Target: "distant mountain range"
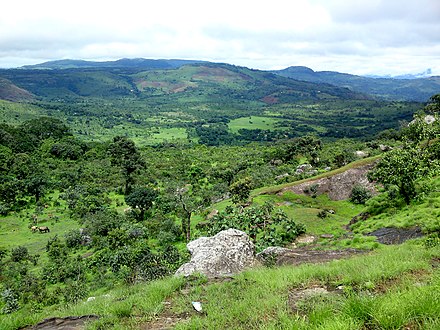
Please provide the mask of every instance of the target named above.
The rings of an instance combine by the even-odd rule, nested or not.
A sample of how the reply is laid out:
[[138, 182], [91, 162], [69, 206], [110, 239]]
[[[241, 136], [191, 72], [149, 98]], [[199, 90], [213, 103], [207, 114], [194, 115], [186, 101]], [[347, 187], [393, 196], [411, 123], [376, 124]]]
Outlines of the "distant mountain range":
[[377, 78], [384, 78], [403, 79], [413, 79], [424, 78], [428, 78], [433, 76], [432, 71], [433, 70], [429, 68], [423, 72], [415, 74], [406, 74], [394, 76], [388, 75], [365, 75], [366, 77]]
[[410, 80], [407, 76], [401, 76], [392, 78], [374, 77], [366, 77], [330, 71], [314, 71], [308, 67], [298, 66], [293, 66], [282, 70], [271, 71], [276, 74], [298, 80], [313, 82], [326, 83], [341, 87], [345, 87], [351, 90], [371, 95], [378, 98], [387, 100], [410, 101], [426, 102], [432, 95], [440, 93], [440, 76], [417, 78], [412, 76]]
[[34, 65], [26, 65], [19, 68], [24, 69], [52, 69], [50, 70], [69, 69], [94, 68], [124, 68], [147, 69], [174, 69], [184, 65], [198, 63], [202, 63], [205, 61], [192, 60], [170, 59], [171, 60], [159, 59], [152, 59], [136, 58], [132, 59], [124, 58], [114, 61], [104, 61], [100, 62], [96, 61], [74, 60], [70, 59], [50, 61]]
[[24, 90], [38, 97], [53, 99], [62, 99], [78, 97], [89, 97], [108, 98], [131, 97], [139, 98], [150, 97], [196, 98], [197, 99], [206, 98], [207, 102], [216, 102], [223, 104], [230, 102], [257, 101], [269, 104], [319, 100], [324, 99], [368, 99], [372, 97], [349, 89], [324, 83], [300, 81], [284, 77], [266, 71], [254, 70], [227, 64], [198, 61], [176, 60], [123, 59], [118, 61], [106, 62], [97, 62], [70, 60], [55, 61], [21, 68], [0, 70], [0, 77], [9, 81], [19, 89]]
[[[296, 100], [309, 100], [332, 97], [347, 99], [359, 99], [374, 98], [386, 100], [426, 102], [432, 95], [440, 93], [440, 77], [420, 77], [431, 74], [430, 69], [416, 76], [382, 77], [368, 77], [330, 71], [322, 71], [316, 72], [309, 68], [301, 66], [293, 66], [282, 70], [270, 71], [254, 70], [233, 65], [194, 60], [167, 59], [150, 59], [136, 58], [100, 62], [77, 60], [63, 60], [51, 61], [35, 65], [27, 65], [20, 68], [0, 70], [0, 98], [11, 100], [27, 100], [33, 97], [72, 97], [76, 96], [111, 97], [156, 94], [163, 92], [181, 93], [196, 89], [205, 91], [209, 86], [209, 93], [219, 93], [226, 97], [236, 97], [273, 102], [292, 102]], [[219, 91], [214, 91], [216, 85]]]

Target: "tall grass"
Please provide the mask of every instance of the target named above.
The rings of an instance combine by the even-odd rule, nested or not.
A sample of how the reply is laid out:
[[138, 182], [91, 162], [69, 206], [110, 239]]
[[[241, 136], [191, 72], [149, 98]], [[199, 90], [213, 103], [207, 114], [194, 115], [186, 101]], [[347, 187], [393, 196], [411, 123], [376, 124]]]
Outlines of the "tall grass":
[[57, 317], [91, 315], [89, 314], [99, 315], [100, 319], [89, 324], [88, 329], [105, 329], [114, 327], [123, 328], [131, 328], [136, 327], [136, 323], [145, 322], [149, 320], [161, 312], [163, 305], [163, 301], [174, 292], [183, 286], [185, 280], [181, 278], [171, 277], [166, 279], [130, 286], [120, 287], [95, 297], [95, 299], [89, 302], [85, 301], [77, 304], [65, 306], [55, 306], [45, 309], [41, 312], [25, 309], [20, 310], [15, 313], [0, 316], [0, 329], [5, 330], [17, 329], [29, 325], [35, 324], [44, 319], [50, 317]]
[[[440, 253], [439, 249], [427, 250], [420, 245], [408, 243], [397, 247], [384, 247], [372, 254], [320, 265], [305, 265], [297, 267], [283, 267], [275, 269], [261, 269], [245, 273], [230, 282], [210, 285], [197, 295], [190, 298], [205, 301], [206, 316], [195, 316], [188, 321], [177, 325], [177, 329], [360, 329], [364, 328], [381, 329], [397, 329], [409, 325], [420, 328], [427, 326], [433, 328], [439, 324], [440, 306], [438, 296], [439, 270], [433, 270], [430, 263], [431, 257]], [[292, 310], [289, 298], [289, 292], [315, 286], [321, 286], [329, 289], [328, 295], [320, 299], [305, 298], [302, 304], [302, 313]], [[378, 289], [388, 285], [390, 290], [384, 293]], [[343, 288], [336, 293], [331, 290], [337, 287]], [[416, 276], [418, 272], [424, 275], [423, 279]]]

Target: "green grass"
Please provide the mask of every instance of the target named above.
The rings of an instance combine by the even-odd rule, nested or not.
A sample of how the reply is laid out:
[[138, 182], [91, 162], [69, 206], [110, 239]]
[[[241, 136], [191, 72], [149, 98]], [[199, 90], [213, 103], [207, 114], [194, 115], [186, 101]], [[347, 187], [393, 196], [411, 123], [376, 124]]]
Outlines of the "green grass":
[[163, 308], [163, 301], [174, 292], [183, 286], [185, 281], [182, 278], [170, 277], [165, 279], [136, 285], [119, 287], [107, 292], [100, 292], [94, 301], [86, 302], [81, 302], [77, 304], [66, 306], [58, 305], [45, 309], [41, 312], [26, 309], [22, 309], [15, 313], [0, 316], [0, 329], [4, 330], [15, 329], [37, 323], [45, 318], [53, 317], [77, 316], [94, 314], [100, 316], [99, 320], [88, 325], [88, 329], [107, 329], [111, 328], [124, 329], [136, 329], [137, 326], [150, 320], [161, 312]]
[[147, 140], [149, 145], [150, 144], [155, 144], [166, 141], [177, 141], [175, 140], [187, 141], [187, 133], [185, 128], [160, 128], [159, 133], [155, 133], [151, 135], [151, 137]]
[[57, 208], [50, 207], [50, 208], [44, 210], [42, 214], [38, 215], [38, 226], [47, 226], [51, 229], [49, 233], [32, 232], [30, 228], [29, 228], [32, 222], [32, 210], [24, 211], [6, 216], [1, 218], [0, 223], [0, 248], [10, 249], [19, 246], [23, 246], [27, 247], [30, 253], [42, 253], [48, 240], [56, 235], [61, 237], [70, 230], [79, 228], [80, 226], [77, 222], [69, 218], [64, 210], [57, 210]]
[[[284, 267], [272, 269], [261, 269], [243, 273], [230, 282], [209, 285], [201, 290], [198, 286], [189, 295], [188, 299], [202, 301], [206, 312], [204, 316], [194, 316], [188, 322], [179, 324], [177, 329], [360, 329], [370, 324], [381, 329], [396, 329], [412, 322], [427, 324], [439, 324], [440, 307], [437, 296], [432, 291], [440, 285], [439, 271], [430, 267], [430, 259], [432, 255], [438, 255], [439, 251], [427, 251], [418, 245], [407, 244], [399, 247], [386, 247], [371, 255], [356, 257], [346, 260], [335, 261], [324, 265], [305, 265], [297, 267]], [[302, 310], [305, 314], [298, 314], [290, 308], [289, 293], [293, 290], [316, 286], [334, 288], [343, 285], [343, 294], [330, 293], [321, 303], [309, 299], [304, 301]], [[374, 290], [385, 285], [396, 286], [393, 291], [382, 295]], [[425, 274], [423, 278], [413, 277], [418, 272]], [[414, 282], [419, 282], [418, 287], [414, 286]]]
[[[0, 329], [9, 330], [36, 323], [49, 316], [99, 315], [100, 319], [89, 324], [87, 329], [138, 329], [149, 328], [149, 320], [160, 317], [164, 309], [165, 298], [170, 304], [166, 317], [171, 313], [176, 316], [183, 315], [190, 317], [176, 325], [176, 329], [364, 329], [401, 329], [411, 325], [413, 329], [437, 329], [440, 324], [440, 302], [437, 297], [440, 284], [440, 269], [432, 266], [432, 260], [440, 257], [440, 247], [428, 249], [417, 241], [395, 246], [384, 246], [372, 253], [318, 265], [285, 266], [277, 268], [259, 268], [237, 275], [230, 281], [209, 283], [200, 278], [195, 280], [170, 277], [162, 280], [126, 287], [119, 287], [107, 292], [96, 292], [96, 300], [67, 306], [54, 306], [39, 313], [23, 309], [13, 314], [0, 316]], [[312, 287], [324, 287], [330, 293], [293, 300], [289, 298], [294, 292]], [[201, 301], [204, 312], [202, 316], [192, 309], [191, 301]]]
[[247, 117], [243, 117], [235, 119], [230, 121], [228, 125], [230, 130], [234, 133], [238, 133], [239, 129], [255, 129], [268, 130], [272, 130], [276, 129], [275, 124], [280, 120], [274, 118], [268, 117], [252, 116]]
[[[346, 230], [342, 227], [347, 224], [353, 216], [357, 215], [361, 211], [363, 207], [358, 205], [353, 204], [347, 201], [333, 201], [329, 199], [327, 195], [321, 195], [316, 198], [308, 196], [295, 194], [291, 192], [286, 192], [281, 195], [261, 195], [254, 197], [254, 202], [261, 203], [268, 201], [276, 205], [285, 212], [288, 216], [296, 221], [305, 225], [307, 234], [315, 235], [328, 234], [334, 234], [336, 238], [346, 233]], [[325, 209], [330, 210], [334, 210], [336, 214], [328, 214], [324, 219], [318, 218], [318, 213]]]
[[[440, 230], [440, 176], [430, 181], [428, 189], [420, 201], [413, 201], [410, 205], [406, 205], [402, 207], [398, 207], [388, 206], [384, 211], [377, 215], [371, 217], [364, 221], [356, 223], [353, 227], [354, 232], [359, 233], [367, 233], [383, 227], [389, 227], [406, 228], [415, 226], [419, 226], [426, 232], [434, 232]], [[377, 205], [386, 201], [386, 195], [376, 197], [367, 203], [372, 210]]]

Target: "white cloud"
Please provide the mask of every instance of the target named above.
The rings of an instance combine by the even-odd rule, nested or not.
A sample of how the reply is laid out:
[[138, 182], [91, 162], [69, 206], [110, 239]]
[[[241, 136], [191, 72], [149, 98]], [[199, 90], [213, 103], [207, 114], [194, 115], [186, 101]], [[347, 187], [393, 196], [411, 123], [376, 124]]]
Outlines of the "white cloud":
[[354, 73], [388, 73], [395, 74], [424, 71], [428, 67], [432, 67], [434, 73], [440, 75], [440, 59], [438, 50], [440, 43], [440, 2], [436, 0], [297, 0], [248, 1], [225, 0], [221, 2], [164, 0], [151, 2], [138, 0], [125, 1], [103, 0], [57, 0], [15, 0], [4, 3], [0, 12], [0, 67], [15, 66], [62, 58], [113, 59], [124, 57], [168, 58], [188, 58], [220, 61], [257, 68], [268, 69], [285, 67], [291, 65], [307, 65], [316, 70], [335, 70]]

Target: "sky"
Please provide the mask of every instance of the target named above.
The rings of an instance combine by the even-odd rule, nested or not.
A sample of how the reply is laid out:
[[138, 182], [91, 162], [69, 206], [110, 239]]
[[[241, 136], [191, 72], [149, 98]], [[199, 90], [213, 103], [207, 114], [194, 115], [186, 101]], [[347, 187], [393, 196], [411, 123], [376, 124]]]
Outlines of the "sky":
[[153, 1], [143, 0], [15, 0], [2, 3], [0, 11], [0, 68], [8, 68], [60, 59], [115, 60], [120, 58], [191, 59], [222, 62], [264, 70], [281, 69], [290, 66], [307, 66], [316, 71], [328, 70], [358, 74], [396, 75], [408, 73], [416, 74], [431, 68], [433, 75], [440, 75], [440, 0], [252, 0], [157, 0]]

